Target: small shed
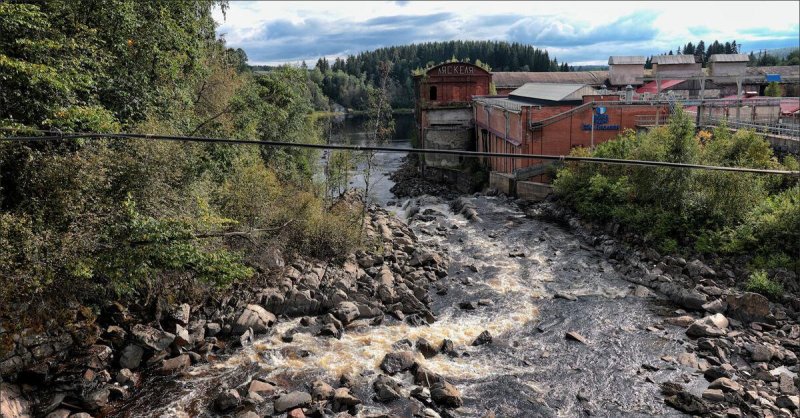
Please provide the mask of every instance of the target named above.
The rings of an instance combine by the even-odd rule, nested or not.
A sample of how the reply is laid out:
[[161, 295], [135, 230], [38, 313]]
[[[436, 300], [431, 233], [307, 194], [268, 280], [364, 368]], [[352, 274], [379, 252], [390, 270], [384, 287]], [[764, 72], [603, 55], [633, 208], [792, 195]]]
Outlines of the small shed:
[[643, 56], [610, 56], [608, 61], [609, 67], [609, 81], [611, 86], [622, 86], [642, 84], [641, 78], [644, 77], [644, 65], [647, 59]]
[[695, 55], [659, 55], [652, 58], [653, 72], [656, 77], [663, 79], [669, 78], [674, 79], [694, 77], [702, 75], [702, 63], [695, 63]]
[[[711, 77], [731, 77], [742, 76], [746, 74], [749, 61], [748, 55], [744, 54], [714, 54], [709, 58], [708, 62]], [[736, 84], [735, 80], [723, 78], [713, 78], [714, 83], [721, 84]]]

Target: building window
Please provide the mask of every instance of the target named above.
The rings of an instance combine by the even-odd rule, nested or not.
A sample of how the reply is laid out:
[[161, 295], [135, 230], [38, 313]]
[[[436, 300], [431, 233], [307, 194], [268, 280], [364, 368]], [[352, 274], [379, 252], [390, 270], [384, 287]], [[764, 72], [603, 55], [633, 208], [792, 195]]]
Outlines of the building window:
[[437, 87], [435, 86], [431, 86], [430, 88], [429, 95], [429, 99], [433, 101], [437, 100]]

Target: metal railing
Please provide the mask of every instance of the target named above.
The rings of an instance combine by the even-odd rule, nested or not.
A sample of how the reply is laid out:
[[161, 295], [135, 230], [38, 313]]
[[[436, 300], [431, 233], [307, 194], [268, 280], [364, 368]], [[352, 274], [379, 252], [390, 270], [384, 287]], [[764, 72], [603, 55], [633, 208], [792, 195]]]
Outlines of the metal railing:
[[634, 115], [634, 121], [636, 126], [653, 126], [664, 125], [668, 123], [671, 115], [668, 112], [663, 114], [655, 115], [656, 114], [642, 115]]
[[795, 124], [775, 123], [759, 123], [740, 121], [711, 116], [703, 116], [701, 123], [704, 126], [718, 126], [724, 122], [729, 127], [733, 129], [752, 129], [757, 132], [787, 137], [796, 141], [800, 141], [800, 126]]

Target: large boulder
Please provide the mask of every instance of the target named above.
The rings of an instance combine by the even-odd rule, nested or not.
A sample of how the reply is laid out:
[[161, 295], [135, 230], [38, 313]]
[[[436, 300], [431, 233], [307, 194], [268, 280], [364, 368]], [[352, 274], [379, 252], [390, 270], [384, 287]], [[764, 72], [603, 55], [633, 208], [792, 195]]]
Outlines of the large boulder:
[[728, 306], [727, 313], [729, 317], [745, 322], [765, 322], [770, 314], [769, 300], [762, 295], [755, 293], [747, 292], [740, 295], [728, 295], [726, 299]]
[[30, 412], [30, 406], [27, 400], [22, 397], [21, 392], [17, 386], [0, 382], [0, 417], [31, 417]]
[[239, 405], [241, 401], [241, 397], [237, 390], [233, 389], [230, 389], [219, 394], [216, 398], [214, 403], [216, 409], [220, 412], [224, 412], [231, 411]]
[[161, 372], [166, 374], [175, 372], [183, 370], [189, 368], [191, 365], [191, 357], [187, 354], [183, 354], [176, 357], [170, 359], [162, 360]]
[[685, 269], [691, 279], [698, 279], [702, 277], [715, 277], [715, 271], [709, 267], [699, 260], [694, 260], [686, 264]]
[[252, 328], [254, 333], [263, 333], [277, 321], [276, 316], [259, 305], [251, 304], [246, 306], [244, 310], [240, 315], [233, 326], [232, 331], [237, 334], [241, 334]]
[[282, 413], [288, 410], [301, 407], [307, 407], [312, 403], [312, 398], [309, 393], [298, 391], [287, 393], [280, 396], [274, 401], [274, 409], [276, 413]]
[[409, 351], [401, 351], [397, 352], [387, 353], [382, 361], [380, 366], [382, 370], [391, 375], [403, 371], [410, 369], [414, 365], [415, 361], [413, 352]]
[[373, 388], [376, 394], [376, 399], [380, 402], [389, 402], [402, 397], [402, 391], [398, 383], [388, 376], [380, 375], [373, 383]]
[[166, 349], [175, 340], [175, 335], [143, 324], [136, 324], [131, 328], [131, 332], [138, 342], [139, 342], [146, 347], [156, 351], [161, 351]]
[[459, 390], [451, 384], [443, 380], [434, 384], [431, 388], [431, 397], [435, 403], [448, 408], [457, 408], [463, 406], [463, 401]]
[[333, 312], [334, 316], [338, 319], [345, 325], [349, 324], [359, 318], [360, 311], [358, 307], [355, 303], [348, 301], [343, 301], [345, 302], [340, 302]]
[[135, 344], [128, 344], [122, 351], [119, 361], [121, 368], [126, 369], [136, 369], [141, 363], [144, 351], [141, 347]]

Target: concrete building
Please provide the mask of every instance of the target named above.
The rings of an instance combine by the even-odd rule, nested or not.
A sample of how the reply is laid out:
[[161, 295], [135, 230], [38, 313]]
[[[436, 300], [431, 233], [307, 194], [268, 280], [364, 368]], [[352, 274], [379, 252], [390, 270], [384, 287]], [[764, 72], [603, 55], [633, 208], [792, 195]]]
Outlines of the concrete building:
[[634, 86], [641, 85], [644, 74], [644, 65], [647, 59], [643, 56], [611, 56], [608, 61], [609, 69], [608, 76], [609, 86], [619, 86], [624, 87], [628, 85]]
[[[474, 149], [474, 142], [472, 100], [473, 95], [488, 95], [491, 81], [491, 74], [482, 68], [468, 63], [455, 62], [438, 65], [415, 77], [417, 101], [416, 112], [419, 145], [424, 148], [465, 150]], [[425, 157], [425, 166], [435, 169], [458, 169], [463, 161], [463, 157], [455, 156], [438, 155]]]
[[652, 57], [653, 72], [653, 76], [662, 79], [681, 78], [694, 77], [703, 75], [701, 63], [695, 63], [695, 55], [660, 55]]
[[[746, 73], [747, 65], [749, 62], [749, 57], [745, 54], [714, 54], [708, 59], [709, 76], [716, 76], [729, 77], [744, 76]], [[719, 82], [725, 79], [714, 79], [714, 82]]]

